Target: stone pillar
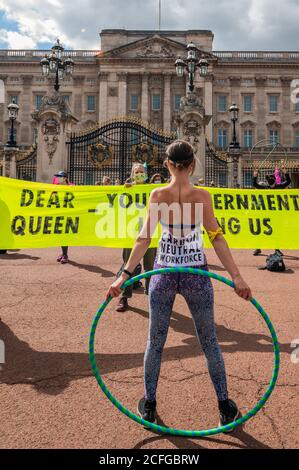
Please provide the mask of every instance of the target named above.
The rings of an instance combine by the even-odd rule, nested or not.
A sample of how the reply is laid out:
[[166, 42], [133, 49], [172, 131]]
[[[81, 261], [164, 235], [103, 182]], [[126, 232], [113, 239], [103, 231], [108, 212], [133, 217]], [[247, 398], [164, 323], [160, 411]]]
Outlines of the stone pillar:
[[62, 170], [67, 171], [67, 146], [66, 148], [67, 135], [71, 132], [72, 126], [79, 121], [72, 115], [69, 107], [62, 97], [59, 92], [55, 92], [50, 96], [44, 97], [41, 109], [32, 114], [33, 119], [37, 122], [38, 128], [37, 166], [37, 181], [51, 183], [54, 174]]
[[118, 76], [119, 83], [118, 100], [118, 115], [121, 116], [125, 116], [127, 113], [127, 74], [125, 73], [119, 73]]
[[[212, 116], [213, 112], [213, 75], [207, 75], [204, 80], [204, 94], [205, 110], [208, 115]], [[211, 119], [210, 121], [206, 128], [206, 134], [210, 142], [213, 142], [213, 123]]]
[[240, 149], [229, 148], [229, 152], [228, 173], [228, 187], [235, 188], [237, 188], [239, 184], [241, 188], [241, 154], [242, 154]]
[[104, 121], [107, 119], [107, 110], [108, 90], [108, 73], [104, 72], [100, 72], [99, 77], [100, 75], [100, 82], [99, 103], [99, 122]]
[[197, 184], [200, 179], [204, 182], [205, 176], [205, 147], [206, 149], [205, 133], [206, 127], [210, 121], [212, 115], [206, 115], [202, 102], [196, 95], [196, 93], [188, 92], [187, 96], [181, 99], [181, 110], [177, 119], [177, 124], [178, 138], [186, 140], [193, 146], [196, 160], [195, 170], [193, 174], [190, 178], [190, 183]]
[[171, 113], [172, 109], [171, 102], [171, 75], [169, 74], [165, 74], [164, 77], [164, 98], [163, 121], [163, 125], [164, 131], [170, 131], [171, 129]]
[[16, 178], [16, 163], [17, 155], [19, 152], [19, 148], [17, 147], [9, 147], [5, 146], [4, 148], [3, 159], [3, 176], [12, 178]]
[[293, 146], [292, 139], [293, 141], [292, 129], [292, 125], [289, 118], [290, 104], [290, 94], [292, 78], [293, 77], [284, 76], [280, 77], [282, 89], [282, 95], [281, 112], [280, 117], [281, 115], [281, 130], [280, 141], [284, 146], [289, 147]]
[[267, 139], [270, 137], [267, 135], [268, 131], [265, 125], [267, 110], [268, 103], [266, 101], [265, 86], [266, 88], [267, 76], [255, 76], [256, 86], [256, 108], [257, 112], [256, 119], [256, 134], [255, 139], [256, 143], [263, 139]]
[[149, 110], [149, 98], [148, 79], [148, 75], [149, 74], [145, 73], [142, 76], [142, 87], [141, 106], [141, 119], [146, 122], [148, 122]]

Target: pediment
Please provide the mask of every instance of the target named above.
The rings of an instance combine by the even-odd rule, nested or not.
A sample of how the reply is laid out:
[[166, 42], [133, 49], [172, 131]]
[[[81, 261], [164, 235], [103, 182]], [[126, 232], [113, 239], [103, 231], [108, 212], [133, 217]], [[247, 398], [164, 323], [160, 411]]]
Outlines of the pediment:
[[223, 127], [229, 127], [231, 125], [230, 121], [226, 121], [223, 119], [221, 120], [220, 120], [216, 122], [215, 121], [214, 127], [220, 128]]
[[267, 126], [270, 127], [277, 128], [281, 127], [281, 123], [277, 120], [275, 119], [273, 120], [272, 120], [266, 123]]
[[[136, 59], [175, 59], [180, 56], [184, 57], [186, 54], [186, 45], [171, 39], [163, 37], [156, 33], [149, 37], [135, 41], [126, 45], [115, 48], [102, 54], [100, 58]], [[208, 53], [202, 53], [199, 49], [198, 54], [199, 59], [203, 54], [208, 57], [216, 59], [216, 57]]]
[[255, 127], [256, 125], [257, 124], [253, 121], [251, 120], [247, 120], [241, 123], [240, 124], [241, 127]]

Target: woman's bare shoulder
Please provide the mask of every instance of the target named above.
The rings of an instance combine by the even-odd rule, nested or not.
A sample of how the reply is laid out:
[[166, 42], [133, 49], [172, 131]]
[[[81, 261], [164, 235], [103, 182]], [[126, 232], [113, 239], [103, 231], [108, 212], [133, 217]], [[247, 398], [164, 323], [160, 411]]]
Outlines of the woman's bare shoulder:
[[201, 202], [207, 201], [211, 199], [211, 196], [208, 190], [202, 188], [194, 187], [194, 194], [195, 194], [198, 201]]

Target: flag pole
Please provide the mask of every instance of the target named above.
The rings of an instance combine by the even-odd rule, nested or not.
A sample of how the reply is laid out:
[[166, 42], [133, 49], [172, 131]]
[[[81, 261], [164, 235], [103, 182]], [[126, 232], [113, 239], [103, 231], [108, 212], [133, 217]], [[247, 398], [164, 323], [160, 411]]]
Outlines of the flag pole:
[[161, 29], [161, 0], [159, 0], [159, 32]]

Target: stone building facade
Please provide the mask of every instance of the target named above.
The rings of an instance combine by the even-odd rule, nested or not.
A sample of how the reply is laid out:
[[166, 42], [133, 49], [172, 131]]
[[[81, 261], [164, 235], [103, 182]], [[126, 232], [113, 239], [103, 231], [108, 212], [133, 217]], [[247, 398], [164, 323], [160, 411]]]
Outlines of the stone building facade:
[[[232, 138], [232, 129], [229, 108], [232, 103], [236, 103], [240, 109], [237, 127], [238, 138], [243, 151], [243, 159], [254, 144], [264, 139], [279, 141], [286, 149], [289, 161], [293, 162], [293, 182], [298, 188], [299, 136], [299, 52], [261, 52], [213, 51], [213, 33], [208, 30], [168, 31], [147, 31], [103, 30], [101, 34], [101, 50], [78, 51], [65, 51], [64, 55], [71, 56], [75, 63], [74, 73], [72, 77], [61, 82], [60, 92], [68, 102], [72, 113], [78, 120], [75, 129], [84, 129], [117, 116], [133, 115], [165, 131], [175, 130], [180, 104], [180, 98], [186, 94], [187, 77], [180, 78], [176, 76], [174, 62], [180, 56], [185, 57], [187, 44], [192, 41], [198, 48], [198, 58], [205, 55], [210, 63], [207, 77], [196, 76], [195, 89], [206, 111], [212, 118], [206, 129], [207, 138], [218, 148], [226, 149]], [[20, 108], [16, 129], [17, 144], [25, 149], [35, 142], [37, 133], [36, 124], [31, 114], [41, 106], [42, 97], [52, 92], [53, 78], [43, 78], [39, 61], [47, 51], [35, 50], [0, 50], [0, 79], [4, 85], [4, 103], [0, 104], [0, 146], [6, 145], [10, 125], [7, 112], [7, 105], [14, 97]], [[296, 85], [298, 90], [298, 104], [296, 98]]]

